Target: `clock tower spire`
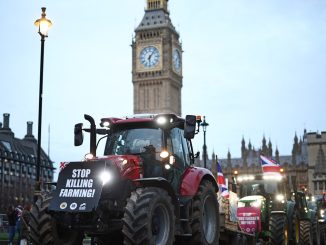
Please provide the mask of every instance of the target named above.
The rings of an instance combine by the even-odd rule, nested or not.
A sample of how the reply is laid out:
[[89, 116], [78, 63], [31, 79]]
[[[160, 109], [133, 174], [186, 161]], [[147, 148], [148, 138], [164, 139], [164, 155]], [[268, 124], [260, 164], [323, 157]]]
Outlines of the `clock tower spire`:
[[140, 24], [135, 30], [135, 37], [132, 42], [132, 79], [134, 90], [134, 114], [145, 113], [173, 113], [181, 116], [181, 100], [182, 78], [182, 48], [178, 33], [172, 23], [169, 15], [168, 6], [168, 0], [147, 0], [147, 7], [143, 18]]
[[168, 0], [147, 0], [147, 10], [164, 9], [167, 13]]

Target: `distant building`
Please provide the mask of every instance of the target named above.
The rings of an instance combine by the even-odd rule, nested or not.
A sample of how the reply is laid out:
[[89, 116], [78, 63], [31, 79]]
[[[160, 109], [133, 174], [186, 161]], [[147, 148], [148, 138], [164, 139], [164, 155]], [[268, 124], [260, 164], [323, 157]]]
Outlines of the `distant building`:
[[[5, 113], [3, 116], [3, 124], [0, 122], [0, 212], [4, 212], [10, 204], [18, 205], [33, 201], [34, 186], [36, 178], [37, 146], [37, 141], [33, 135], [32, 130], [33, 122], [27, 122], [27, 135], [22, 139], [17, 139], [10, 127], [9, 122], [10, 114]], [[53, 179], [54, 168], [53, 163], [43, 150], [41, 152], [41, 167], [40, 178], [46, 182], [51, 182]]]
[[[219, 161], [222, 165], [224, 175], [231, 181], [231, 176], [234, 176], [236, 170], [238, 174], [253, 174], [262, 172], [260, 157], [261, 154], [272, 158], [281, 165], [288, 178], [288, 182], [289, 186], [292, 186], [293, 180], [299, 189], [305, 190], [308, 194], [319, 195], [326, 191], [326, 132], [317, 133], [315, 132], [311, 132], [307, 133], [305, 129], [302, 139], [301, 137], [300, 141], [295, 133], [293, 141], [292, 155], [280, 155], [277, 147], [273, 155], [273, 150], [271, 141], [267, 141], [263, 136], [261, 148], [255, 149], [249, 140], [248, 146], [243, 138], [241, 142], [241, 158], [232, 158], [229, 151], [226, 159], [219, 159]], [[213, 161], [209, 159], [208, 168], [211, 168], [214, 173], [216, 173], [216, 169], [214, 165], [212, 165]], [[203, 166], [202, 161], [198, 161], [197, 164]], [[211, 159], [215, 159], [215, 154], [213, 154]]]
[[309, 182], [308, 189], [313, 190], [312, 194], [321, 194], [326, 191], [326, 160], [325, 156], [326, 150], [326, 132], [319, 133], [305, 133], [305, 139], [307, 151], [308, 167], [308, 176]]

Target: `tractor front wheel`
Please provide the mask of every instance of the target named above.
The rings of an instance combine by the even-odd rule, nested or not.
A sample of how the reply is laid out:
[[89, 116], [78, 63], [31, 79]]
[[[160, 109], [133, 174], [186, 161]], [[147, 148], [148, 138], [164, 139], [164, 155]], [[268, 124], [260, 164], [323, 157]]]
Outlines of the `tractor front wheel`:
[[302, 220], [301, 222], [300, 220], [300, 240], [301, 244], [308, 245], [312, 245], [312, 229], [310, 221], [306, 220]]
[[270, 244], [277, 245], [286, 245], [289, 243], [289, 239], [288, 234], [289, 236], [288, 228], [288, 224], [286, 216], [281, 214], [272, 214], [270, 218], [269, 222], [270, 240], [269, 238]]
[[313, 216], [312, 221], [312, 225], [313, 245], [320, 245], [321, 241], [320, 240], [321, 231], [320, 230], [320, 226], [319, 224], [317, 215], [315, 216]]
[[83, 241], [83, 235], [81, 232], [69, 229], [69, 228], [60, 226], [53, 217], [46, 212], [52, 199], [51, 195], [47, 193], [43, 193], [39, 198], [32, 208], [31, 215], [31, 219], [29, 224], [30, 228], [30, 239], [33, 245], [81, 245]]
[[123, 227], [122, 232], [124, 236], [124, 245], [132, 245], [144, 244], [149, 245], [153, 244], [158, 245], [172, 245], [174, 241], [175, 220], [174, 209], [171, 198], [166, 191], [160, 188], [150, 187], [138, 188], [136, 191], [132, 192], [130, 197], [127, 202], [123, 219]]
[[213, 185], [210, 181], [204, 180], [200, 185], [196, 194], [193, 199], [193, 219], [191, 225], [192, 233], [192, 237], [190, 241], [189, 240], [190, 244], [216, 245], [219, 241], [219, 207], [218, 203], [215, 189]]

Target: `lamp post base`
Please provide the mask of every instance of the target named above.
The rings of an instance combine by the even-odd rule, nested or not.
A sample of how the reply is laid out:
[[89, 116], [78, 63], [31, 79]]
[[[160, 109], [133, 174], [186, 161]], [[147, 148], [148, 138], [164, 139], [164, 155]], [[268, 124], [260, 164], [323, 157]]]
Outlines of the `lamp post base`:
[[33, 197], [34, 199], [34, 203], [36, 202], [41, 194], [41, 181], [36, 181], [34, 185], [34, 193]]

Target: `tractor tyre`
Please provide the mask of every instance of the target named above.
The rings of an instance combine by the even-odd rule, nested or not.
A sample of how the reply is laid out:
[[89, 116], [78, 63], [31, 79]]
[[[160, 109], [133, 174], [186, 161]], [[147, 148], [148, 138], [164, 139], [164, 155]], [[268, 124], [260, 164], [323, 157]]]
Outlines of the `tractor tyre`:
[[33, 245], [81, 245], [83, 242], [83, 234], [79, 231], [72, 230], [66, 227], [61, 227], [52, 216], [47, 213], [47, 210], [52, 199], [51, 194], [47, 193], [42, 193], [35, 204], [33, 204], [31, 212], [31, 218], [29, 223], [30, 229], [30, 240]]
[[326, 245], [326, 229], [324, 228], [325, 229], [321, 229], [320, 234], [320, 244], [322, 245]]
[[315, 215], [312, 219], [312, 233], [313, 245], [320, 245], [321, 240], [320, 239], [321, 234], [320, 227], [318, 220], [318, 217], [316, 216]]
[[123, 226], [122, 231], [124, 238], [124, 245], [138, 245], [140, 244], [149, 245], [155, 244], [158, 245], [172, 245], [174, 241], [175, 221], [174, 207], [171, 198], [166, 191], [160, 188], [152, 187], [148, 187], [144, 188], [139, 188], [132, 192], [130, 197], [127, 202], [123, 219]]
[[302, 220], [301, 222], [300, 220], [300, 243], [306, 245], [312, 245], [312, 229], [310, 221], [306, 220]]
[[192, 233], [192, 237], [189, 241], [189, 244], [215, 245], [219, 244], [219, 205], [217, 199], [215, 188], [211, 182], [206, 180], [203, 180], [198, 189], [197, 193], [193, 199], [193, 216], [191, 225]]
[[289, 244], [289, 239], [288, 234], [289, 236], [288, 224], [286, 216], [282, 214], [272, 214], [269, 220], [269, 226], [270, 236], [269, 238], [270, 244], [277, 245], [285, 245]]

